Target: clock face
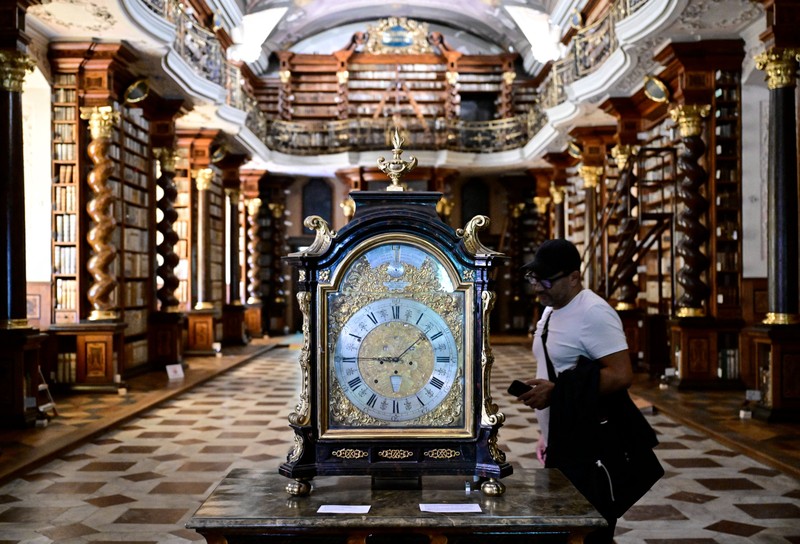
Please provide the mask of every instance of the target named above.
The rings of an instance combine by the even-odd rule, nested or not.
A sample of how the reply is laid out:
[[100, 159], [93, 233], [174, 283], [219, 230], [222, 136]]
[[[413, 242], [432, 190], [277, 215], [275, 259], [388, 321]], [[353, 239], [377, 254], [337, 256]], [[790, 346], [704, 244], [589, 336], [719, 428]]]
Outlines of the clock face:
[[354, 250], [335, 273], [330, 286], [321, 286], [326, 340], [322, 358], [325, 362], [320, 404], [321, 410], [322, 434], [372, 436], [395, 433], [399, 437], [401, 429], [414, 429], [418, 435], [441, 430], [460, 436], [468, 432], [471, 416], [466, 407], [471, 399], [471, 374], [465, 371], [466, 346], [465, 335], [468, 324], [469, 285], [461, 285], [455, 268], [438, 249], [411, 240], [378, 242], [373, 241]]
[[443, 318], [430, 307], [413, 299], [389, 298], [369, 303], [361, 308], [346, 322], [339, 335], [334, 354], [334, 368], [336, 377], [345, 395], [357, 409], [368, 415], [384, 421], [399, 422], [415, 419], [433, 410], [446, 398], [458, 376], [459, 351], [453, 333]]

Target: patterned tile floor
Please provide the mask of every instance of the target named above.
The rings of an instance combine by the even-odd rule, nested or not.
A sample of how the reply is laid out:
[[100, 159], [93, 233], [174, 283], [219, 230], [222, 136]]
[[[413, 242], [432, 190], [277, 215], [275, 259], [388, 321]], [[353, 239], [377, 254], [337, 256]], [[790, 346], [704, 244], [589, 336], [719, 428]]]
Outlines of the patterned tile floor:
[[[289, 450], [291, 435], [285, 417], [297, 402], [299, 345], [296, 338], [245, 363], [230, 365], [230, 369], [139, 414], [38, 466], [22, 472], [0, 487], [0, 543], [75, 543], [92, 542], [181, 543], [203, 540], [183, 526], [221, 479], [233, 468], [276, 468]], [[658, 410], [648, 417], [662, 440], [657, 452], [668, 474], [617, 524], [617, 543], [800, 543], [800, 480], [739, 452], [735, 441], [719, 434], [724, 444]], [[507, 417], [499, 441], [513, 465], [538, 469], [531, 438], [537, 421], [532, 413], [509, 399], [502, 390], [513, 377], [534, 374], [534, 365], [527, 345], [494, 345], [495, 364], [492, 380], [493, 396]], [[72, 418], [75, 429], [100, 416], [100, 408], [90, 414], [65, 411], [46, 429], [33, 429], [25, 436], [0, 431], [0, 455], [21, 440], [35, 443], [58, 428], [55, 421]], [[95, 396], [88, 404], [100, 406], [116, 397]], [[775, 440], [758, 436], [742, 439], [769, 441], [774, 446]], [[762, 435], [772, 434], [771, 427], [761, 423]]]

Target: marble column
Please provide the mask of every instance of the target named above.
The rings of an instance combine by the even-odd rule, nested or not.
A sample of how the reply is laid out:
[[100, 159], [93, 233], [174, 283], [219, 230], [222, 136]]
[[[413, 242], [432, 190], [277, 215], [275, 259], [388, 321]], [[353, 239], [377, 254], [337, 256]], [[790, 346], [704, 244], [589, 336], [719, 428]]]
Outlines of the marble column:
[[[599, 245], [592, 248], [592, 240], [596, 226], [597, 213], [596, 204], [596, 199], [597, 187], [603, 174], [603, 166], [587, 166], [585, 165], [580, 168], [579, 176], [583, 179], [584, 187], [584, 201], [585, 205], [584, 216], [584, 260], [586, 263], [585, 275], [586, 285], [593, 289], [596, 289], [596, 272], [597, 254], [600, 249]], [[593, 252], [588, 257], [588, 262], [586, 253]]]
[[3, 277], [0, 288], [0, 328], [27, 328], [25, 228], [23, 144], [21, 92], [25, 73], [33, 70], [35, 64], [22, 52], [0, 51], [0, 136], [0, 149], [4, 150], [0, 155], [0, 227], [3, 233], [0, 243]]
[[796, 103], [796, 79], [800, 50], [773, 48], [755, 57], [757, 67], [766, 72], [769, 91], [769, 97], [768, 202], [768, 314], [763, 323], [776, 325], [800, 323], [798, 308], [800, 302], [798, 281], [799, 273], [798, 250], [798, 191]]
[[119, 311], [110, 297], [118, 283], [110, 269], [111, 264], [116, 257], [117, 251], [112, 239], [117, 223], [110, 208], [116, 199], [107, 181], [114, 171], [115, 165], [108, 152], [111, 146], [113, 126], [120, 124], [120, 113], [113, 110], [111, 106], [81, 107], [81, 119], [88, 120], [91, 136], [87, 149], [88, 154], [94, 165], [86, 180], [93, 193], [92, 198], [87, 204], [87, 213], [91, 218], [93, 225], [87, 236], [88, 245], [92, 248], [92, 253], [87, 263], [87, 268], [94, 280], [86, 294], [92, 309], [88, 317], [90, 321], [111, 320], [119, 318]]
[[197, 242], [196, 246], [197, 256], [196, 279], [197, 285], [194, 309], [199, 310], [211, 309], [215, 305], [207, 299], [210, 294], [210, 275], [209, 218], [208, 191], [212, 182], [214, 174], [213, 169], [205, 168], [198, 171], [195, 179], [198, 198], [197, 203]]
[[683, 288], [683, 292], [677, 301], [677, 317], [702, 317], [706, 315], [707, 300], [710, 294], [709, 286], [703, 281], [702, 276], [708, 269], [710, 260], [702, 251], [709, 239], [709, 231], [703, 221], [709, 207], [709, 202], [703, 195], [703, 189], [708, 179], [708, 173], [699, 162], [705, 153], [706, 147], [701, 137], [703, 126], [703, 118], [707, 117], [710, 110], [710, 105], [680, 105], [670, 110], [671, 117], [678, 123], [681, 139], [684, 149], [678, 158], [678, 192], [681, 208], [677, 218], [677, 231], [681, 234], [676, 247], [676, 254], [684, 261], [677, 275], [677, 281]]
[[240, 193], [238, 189], [228, 188], [224, 190], [229, 200], [228, 214], [228, 218], [230, 237], [228, 245], [229, 251], [229, 271], [230, 283], [228, 304], [240, 306], [242, 304], [240, 292], [240, 270], [241, 268], [239, 260], [240, 256], [240, 232], [239, 207]]

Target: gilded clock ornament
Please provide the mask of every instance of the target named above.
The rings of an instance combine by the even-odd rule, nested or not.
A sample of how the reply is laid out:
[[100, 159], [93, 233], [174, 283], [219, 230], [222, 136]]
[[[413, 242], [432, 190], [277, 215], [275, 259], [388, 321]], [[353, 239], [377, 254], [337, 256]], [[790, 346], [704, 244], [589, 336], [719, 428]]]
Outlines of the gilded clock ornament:
[[[285, 491], [296, 496], [310, 493], [312, 478], [329, 475], [364, 475], [383, 482], [397, 477], [419, 479], [424, 475], [464, 475], [480, 477], [485, 495], [500, 495], [506, 489], [500, 480], [513, 471], [498, 443], [498, 433], [505, 419], [489, 393], [493, 358], [489, 341], [489, 321], [495, 295], [490, 288], [492, 270], [503, 256], [480, 242], [479, 232], [489, 226], [489, 218], [478, 215], [457, 232], [442, 220], [436, 210], [443, 195], [437, 192], [384, 191], [353, 191], [354, 217], [337, 233], [321, 218], [312, 216], [304, 222], [317, 233], [311, 246], [284, 259], [298, 270], [298, 301], [303, 317], [304, 346], [300, 356], [301, 380], [298, 403], [288, 419], [296, 441], [279, 471], [290, 480]], [[386, 168], [395, 189], [412, 166]], [[395, 159], [399, 158], [400, 138], [395, 141]]]

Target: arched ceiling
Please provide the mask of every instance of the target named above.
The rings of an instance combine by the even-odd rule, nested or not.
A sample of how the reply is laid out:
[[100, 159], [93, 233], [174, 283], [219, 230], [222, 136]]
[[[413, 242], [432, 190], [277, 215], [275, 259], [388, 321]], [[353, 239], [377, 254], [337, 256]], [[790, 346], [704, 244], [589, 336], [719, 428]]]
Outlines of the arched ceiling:
[[[280, 7], [287, 8], [286, 13], [269, 36], [263, 47], [268, 50], [290, 50], [300, 43], [306, 44], [316, 36], [327, 36], [342, 28], [342, 40], [345, 44], [352, 33], [349, 29], [355, 23], [363, 23], [363, 29], [386, 17], [404, 17], [435, 25], [446, 37], [459, 35], [480, 36], [482, 40], [491, 44], [498, 50], [525, 53], [530, 50], [530, 45], [522, 31], [503, 6], [508, 5], [523, 6], [549, 16], [549, 4], [555, 4], [555, 0], [546, 0], [542, 2], [503, 2], [499, 0], [411, 0], [379, 2], [367, 0], [318, 0], [314, 1], [256, 0], [247, 4], [245, 15]], [[333, 51], [318, 50], [319, 53], [329, 53]], [[469, 51], [476, 54], [482, 51]]]

